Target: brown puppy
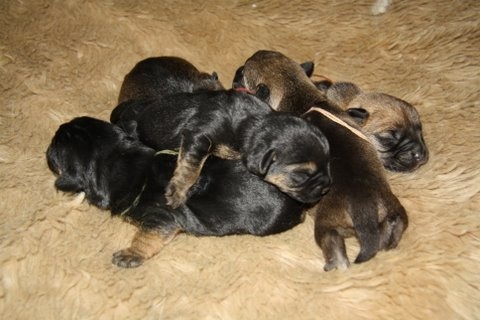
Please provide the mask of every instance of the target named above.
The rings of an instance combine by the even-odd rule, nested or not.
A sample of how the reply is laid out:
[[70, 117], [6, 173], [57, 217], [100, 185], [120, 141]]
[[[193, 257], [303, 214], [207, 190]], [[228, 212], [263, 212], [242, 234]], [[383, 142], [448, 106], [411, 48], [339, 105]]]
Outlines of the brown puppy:
[[313, 69], [313, 63], [299, 64], [280, 53], [269, 51], [258, 51], [237, 71], [234, 81], [234, 87], [244, 87], [252, 92], [260, 85], [270, 88], [270, 95], [265, 98], [275, 110], [292, 112], [297, 115], [302, 115], [321, 129], [329, 141], [331, 149], [331, 171], [333, 183], [329, 193], [309, 211], [315, 215], [315, 238], [322, 250], [326, 261], [324, 269], [327, 271], [336, 268], [347, 268], [349, 264], [344, 241], [344, 237], [355, 235], [360, 243], [360, 251], [355, 261], [357, 263], [369, 260], [380, 250], [388, 250], [397, 246], [408, 224], [408, 219], [404, 208], [392, 192], [387, 182], [382, 165], [372, 144], [354, 133], [358, 128], [350, 129], [331, 120], [318, 111], [308, 111], [313, 107], [321, 107], [340, 117], [346, 118], [345, 112], [335, 105], [328, 103], [325, 95], [319, 91], [309, 78]]
[[422, 128], [419, 115], [415, 107], [405, 101], [384, 93], [370, 92], [364, 92], [355, 84], [348, 82], [332, 82], [328, 80], [313, 82], [326, 96], [329, 101], [347, 112], [357, 123], [375, 146], [385, 168], [392, 171], [403, 172], [410, 172], [417, 169], [428, 161], [429, 153], [423, 137]]

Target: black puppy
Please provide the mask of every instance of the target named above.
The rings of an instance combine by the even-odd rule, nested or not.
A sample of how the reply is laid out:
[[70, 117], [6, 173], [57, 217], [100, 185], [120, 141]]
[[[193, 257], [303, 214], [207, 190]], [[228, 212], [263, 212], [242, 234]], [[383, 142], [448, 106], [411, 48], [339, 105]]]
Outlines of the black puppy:
[[151, 57], [138, 62], [134, 67], [124, 78], [119, 95], [118, 103], [132, 99], [145, 98], [158, 98], [182, 92], [195, 92], [205, 90], [212, 91], [224, 89], [215, 72], [211, 74], [201, 72], [192, 64], [183, 58], [170, 56], [163, 56], [161, 57]]
[[177, 209], [167, 207], [164, 191], [172, 175], [175, 165], [175, 156], [158, 154], [152, 149], [139, 142], [134, 135], [129, 135], [115, 125], [99, 120], [83, 116], [60, 126], [47, 150], [47, 161], [50, 169], [58, 176], [55, 182], [56, 189], [67, 192], [85, 192], [87, 200], [93, 205], [111, 211], [112, 215], [121, 217], [137, 226], [138, 230], [133, 239], [130, 247], [114, 254], [112, 262], [121, 267], [137, 267], [160, 251], [179, 232], [200, 236], [221, 236], [233, 234], [248, 234], [263, 236], [281, 232], [293, 227], [303, 220], [304, 206], [255, 175], [249, 173], [241, 162], [236, 160], [223, 160], [212, 156], [204, 166], [200, 177], [190, 190], [188, 202]]
[[215, 72], [211, 74], [201, 72], [191, 63], [179, 57], [165, 56], [160, 57], [151, 57], [138, 62], [134, 67], [124, 78], [118, 98], [119, 105], [114, 111], [111, 116], [111, 120], [114, 124], [122, 118], [133, 118], [142, 111], [143, 104], [137, 104], [135, 108], [130, 107], [124, 109], [121, 103], [128, 100], [139, 99], [158, 99], [170, 95], [185, 92], [214, 91], [224, 89]]
[[[331, 182], [329, 170], [329, 151], [327, 141], [319, 129], [303, 119], [286, 114], [276, 113], [265, 103], [254, 96], [232, 90], [195, 93], [184, 93], [153, 100], [128, 100], [117, 107], [124, 111], [120, 119], [113, 119], [116, 109], [112, 113], [112, 122], [119, 120], [124, 128], [136, 123], [139, 138], [147, 145], [157, 150], [180, 148], [176, 170], [166, 190], [167, 203], [174, 208], [186, 202], [188, 189], [196, 182], [205, 161], [210, 154], [226, 159], [242, 159], [249, 171], [259, 176], [300, 202], [313, 203], [317, 201], [327, 192]], [[137, 114], [127, 111], [131, 109], [143, 111]]]

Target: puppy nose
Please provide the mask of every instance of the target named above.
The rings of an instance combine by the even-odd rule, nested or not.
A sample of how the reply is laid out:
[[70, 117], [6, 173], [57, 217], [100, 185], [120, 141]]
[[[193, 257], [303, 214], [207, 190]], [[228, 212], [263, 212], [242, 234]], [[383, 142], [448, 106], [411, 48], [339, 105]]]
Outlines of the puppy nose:
[[323, 196], [327, 194], [330, 190], [330, 186], [326, 186], [328, 187], [324, 187], [321, 191], [321, 195]]
[[415, 150], [411, 152], [411, 154], [412, 158], [417, 162], [421, 162], [426, 161], [427, 157], [427, 153], [422, 150]]
[[322, 196], [326, 194], [327, 194], [330, 189], [332, 182], [330, 176], [323, 176], [319, 182], [319, 184], [318, 188], [321, 188], [321, 192], [320, 192]]

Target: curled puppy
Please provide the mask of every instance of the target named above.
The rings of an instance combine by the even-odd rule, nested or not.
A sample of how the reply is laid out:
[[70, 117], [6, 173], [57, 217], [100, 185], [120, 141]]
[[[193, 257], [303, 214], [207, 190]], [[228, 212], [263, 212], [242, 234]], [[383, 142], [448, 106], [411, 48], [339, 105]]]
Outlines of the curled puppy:
[[282, 232], [291, 228], [303, 221], [304, 205], [281, 192], [275, 187], [263, 181], [257, 176], [249, 173], [241, 162], [236, 160], [224, 160], [214, 157], [208, 159], [197, 182], [191, 189], [187, 203], [174, 210], [167, 206], [164, 191], [172, 175], [176, 161], [174, 156], [158, 153], [138, 141], [134, 134], [128, 134], [115, 125], [89, 117], [81, 117], [61, 125], [53, 137], [46, 154], [48, 166], [56, 176], [55, 187], [59, 190], [72, 193], [84, 192], [88, 202], [100, 208], [110, 210], [113, 216], [118, 216], [135, 225], [138, 229], [129, 247], [115, 253], [112, 260], [115, 265], [127, 268], [136, 267], [155, 255], [180, 232], [198, 236], [222, 236], [234, 234], [249, 234], [261, 236]]
[[[270, 95], [266, 99], [276, 111], [288, 111], [303, 117], [322, 130], [330, 143], [332, 186], [329, 192], [313, 207], [308, 211], [315, 216], [315, 238], [324, 255], [326, 263], [324, 267], [326, 271], [337, 268], [344, 269], [350, 265], [346, 253], [344, 237], [356, 236], [360, 244], [360, 251], [355, 260], [357, 264], [373, 258], [379, 250], [388, 250], [397, 246], [408, 224], [408, 220], [405, 210], [397, 198], [392, 192], [386, 179], [382, 165], [372, 144], [358, 133], [358, 127], [352, 127], [342, 122], [340, 118], [348, 117], [343, 110], [328, 101], [323, 93], [318, 90], [309, 78], [313, 69], [313, 63], [298, 64], [279, 52], [267, 51], [259, 51], [246, 61], [245, 65], [239, 68], [234, 79], [234, 87], [242, 87], [253, 91], [260, 86], [265, 86], [270, 89]], [[336, 122], [325, 115], [333, 115], [337, 118]], [[322, 109], [311, 110], [312, 106]]]
[[130, 100], [118, 106], [124, 110], [132, 109], [143, 110], [132, 119], [122, 117], [123, 126], [134, 121], [140, 139], [147, 145], [157, 150], [179, 148], [179, 156], [174, 174], [166, 190], [167, 203], [175, 208], [186, 202], [188, 190], [198, 178], [204, 162], [210, 154], [226, 159], [242, 159], [249, 171], [259, 176], [300, 202], [313, 203], [319, 200], [328, 190], [330, 183], [328, 142], [320, 130], [303, 119], [285, 114], [275, 113], [268, 105], [252, 95], [230, 90], [171, 95], [158, 100]]
[[[215, 72], [211, 74], [201, 72], [192, 64], [183, 58], [168, 56], [151, 57], [138, 62], [134, 67], [124, 78], [119, 95], [118, 102], [121, 103], [128, 100], [135, 99], [159, 98], [170, 95], [183, 92], [195, 92], [207, 90], [215, 91], [224, 89]], [[112, 115], [115, 123], [117, 118], [121, 117], [124, 110], [117, 108], [116, 114]], [[130, 109], [127, 111], [137, 113], [141, 110], [134, 110]]]
[[338, 106], [347, 112], [357, 123], [375, 146], [385, 168], [392, 171], [405, 172], [410, 172], [417, 169], [428, 161], [429, 153], [423, 137], [422, 128], [419, 115], [415, 107], [405, 101], [384, 93], [370, 92], [364, 92], [355, 84], [348, 82], [337, 82], [333, 83], [328, 80], [315, 82], [316, 86], [325, 93], [328, 101]]

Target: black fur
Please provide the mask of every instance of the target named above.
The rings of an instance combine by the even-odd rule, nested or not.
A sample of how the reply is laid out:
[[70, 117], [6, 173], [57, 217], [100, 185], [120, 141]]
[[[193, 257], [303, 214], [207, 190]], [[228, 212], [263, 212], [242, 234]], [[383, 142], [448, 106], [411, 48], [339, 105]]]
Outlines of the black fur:
[[[193, 64], [183, 58], [170, 56], [160, 56], [147, 58], [138, 62], [124, 78], [118, 98], [119, 105], [114, 111], [111, 116], [111, 122], [116, 123], [123, 117], [133, 118], [142, 111], [142, 105], [137, 105], [137, 108], [128, 108], [124, 111], [125, 104], [120, 103], [130, 100], [141, 99], [157, 99], [174, 94], [186, 92], [194, 92], [224, 90], [222, 83], [218, 79], [216, 71], [211, 74], [199, 71]], [[132, 113], [128, 115], [123, 112]]]
[[[273, 112], [269, 106], [254, 96], [230, 90], [178, 94], [154, 100], [130, 100], [117, 106], [124, 112], [121, 117], [117, 117], [118, 113], [113, 109], [111, 121], [123, 126], [133, 121], [137, 122], [137, 129], [140, 140], [149, 146], [157, 150], [180, 148], [180, 157], [191, 159], [194, 167], [201, 167], [202, 160], [210, 154], [222, 155], [222, 151], [215, 152], [221, 146], [229, 150], [238, 151], [248, 169], [278, 187], [296, 200], [307, 203], [313, 203], [319, 200], [328, 190], [330, 182], [328, 163], [328, 144], [321, 131], [304, 120], [290, 115]], [[178, 185], [171, 183], [167, 191], [167, 198], [175, 195]], [[142, 110], [139, 114], [128, 110]], [[172, 201], [174, 207], [182, 203]], [[311, 169], [305, 169], [306, 164], [311, 165]], [[281, 176], [281, 181], [272, 178]]]
[[[167, 207], [164, 192], [174, 170], [176, 161], [175, 156], [158, 154], [112, 124], [92, 118], [81, 117], [60, 126], [47, 150], [47, 161], [50, 168], [58, 177], [55, 184], [58, 190], [69, 192], [85, 192], [87, 200], [92, 204], [101, 208], [110, 210], [113, 215], [120, 215], [137, 226], [143, 233], [160, 235], [166, 239], [173, 236], [178, 229], [192, 235], [205, 236], [221, 236], [233, 234], [248, 234], [263, 236], [284, 231], [291, 228], [301, 222], [303, 218], [302, 213], [304, 206], [286, 195], [273, 186], [262, 181], [259, 177], [248, 172], [240, 161], [220, 159], [212, 156], [206, 162], [199, 179], [190, 190], [188, 202], [176, 209]], [[114, 254], [113, 263], [123, 267], [136, 267], [148, 258], [139, 253], [131, 253], [125, 260], [124, 250]]]

